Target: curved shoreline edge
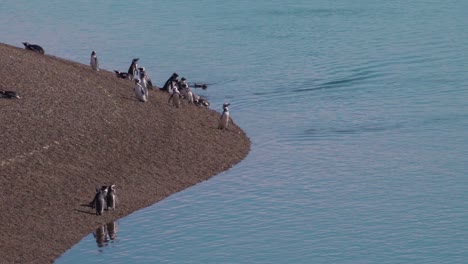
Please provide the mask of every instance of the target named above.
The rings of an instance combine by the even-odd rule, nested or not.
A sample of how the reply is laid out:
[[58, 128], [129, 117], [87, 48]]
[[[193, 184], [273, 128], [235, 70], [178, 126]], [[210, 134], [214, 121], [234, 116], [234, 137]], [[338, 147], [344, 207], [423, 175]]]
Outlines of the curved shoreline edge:
[[[17, 100], [0, 99], [0, 130], [2, 137], [2, 150], [0, 154], [0, 228], [0, 250], [4, 263], [44, 263], [53, 261], [101, 224], [114, 221], [227, 170], [244, 159], [250, 151], [251, 143], [244, 131], [233, 123], [228, 131], [217, 130], [217, 122], [221, 114], [213, 110], [185, 104], [178, 110], [167, 103], [168, 94], [157, 89], [150, 91], [148, 103], [142, 103], [135, 100], [133, 82], [116, 78], [114, 73], [106, 70], [94, 71], [89, 66], [48, 55], [43, 55], [17, 47], [0, 43], [0, 90], [16, 90], [22, 98]], [[85, 205], [93, 199], [95, 186], [116, 184], [119, 202], [115, 212], [105, 212], [103, 216], [96, 216], [93, 210]], [[161, 83], [166, 80], [152, 80]]]

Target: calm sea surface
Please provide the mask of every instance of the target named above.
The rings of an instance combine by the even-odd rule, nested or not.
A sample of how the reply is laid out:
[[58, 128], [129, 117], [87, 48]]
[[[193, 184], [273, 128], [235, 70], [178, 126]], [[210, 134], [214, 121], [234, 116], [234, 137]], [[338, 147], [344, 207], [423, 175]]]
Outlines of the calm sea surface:
[[209, 98], [213, 109], [220, 111], [223, 102], [231, 102], [231, 116], [247, 133], [253, 143], [249, 156], [235, 167], [215, 177], [104, 227], [89, 235], [58, 259], [60, 263], [230, 263], [468, 263], [468, 15], [468, 1], [449, 0], [445, 1], [426, 0], [404, 1], [365, 0], [221, 1], [208, 0], [134, 1], [36, 1], [3, 0], [0, 9], [0, 41], [21, 48], [24, 41], [41, 44], [49, 54], [88, 64], [90, 52], [96, 49], [103, 69], [127, 70], [133, 57], [138, 57], [154, 82], [160, 86], [175, 71], [190, 81], [213, 84], [201, 94]]

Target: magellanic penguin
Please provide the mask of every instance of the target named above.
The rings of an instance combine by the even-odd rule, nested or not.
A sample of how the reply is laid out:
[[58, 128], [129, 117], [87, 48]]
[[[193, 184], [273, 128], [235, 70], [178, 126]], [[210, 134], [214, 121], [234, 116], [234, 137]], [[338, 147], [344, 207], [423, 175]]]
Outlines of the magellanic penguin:
[[95, 51], [92, 51], [90, 59], [90, 64], [93, 70], [98, 71], [99, 71], [99, 62]]
[[138, 70], [139, 78], [141, 82], [141, 85], [144, 87], [148, 88], [148, 85], [146, 72], [144, 67], [139, 67]]
[[148, 76], [144, 67], [140, 67], [139, 66], [138, 71], [140, 75], [140, 79], [143, 83], [143, 86], [145, 86], [149, 89], [153, 89], [154, 88], [151, 80]]
[[97, 199], [99, 195], [99, 191], [104, 191], [106, 196], [107, 192], [108, 187], [104, 185], [100, 187], [101, 188], [96, 187], [96, 192], [94, 197], [92, 201], [91, 203], [90, 201], [90, 205], [93, 209], [95, 208]]
[[135, 82], [136, 83], [135, 87], [135, 91], [136, 97], [137, 97], [139, 101], [143, 102], [147, 102], [148, 98], [148, 89], [140, 84], [140, 80], [138, 79], [136, 79]]
[[94, 206], [96, 210], [96, 215], [102, 215], [106, 202], [106, 198], [107, 190], [96, 188], [96, 195], [94, 201]]
[[44, 50], [41, 46], [33, 44], [29, 44], [28, 42], [24, 42], [22, 43], [25, 47], [25, 49], [37, 52], [43, 54], [45, 53]]
[[129, 74], [125, 72], [121, 72], [116, 70], [113, 71], [115, 72], [117, 77], [119, 78], [126, 79], [130, 79], [130, 75]]
[[137, 63], [139, 59], [140, 58], [134, 58], [132, 61], [132, 62], [128, 70], [128, 74], [129, 74], [131, 79], [134, 79], [137, 74], [138, 68], [137, 70], [138, 66]]
[[171, 85], [173, 81], [177, 79], [178, 75], [177, 73], [173, 73], [166, 82], [161, 89], [163, 91], [170, 92]]
[[223, 106], [223, 112], [219, 121], [218, 129], [227, 129], [229, 122], [230, 117], [229, 112], [229, 108], [227, 107], [231, 104], [229, 103], [224, 103]]
[[18, 92], [12, 91], [8, 91], [0, 90], [0, 98], [13, 99], [21, 99], [21, 97], [16, 93]]
[[113, 210], [115, 210], [116, 202], [116, 196], [115, 185], [113, 184], [109, 186], [108, 185], [106, 201], [108, 211], [110, 207]]
[[172, 84], [172, 89], [171, 87], [172, 93], [169, 98], [168, 102], [170, 103], [172, 99], [173, 105], [177, 108], [181, 107], [180, 106], [180, 93], [176, 84], [176, 81], [173, 81]]
[[193, 98], [195, 105], [199, 106], [203, 106], [207, 108], [210, 106], [210, 102], [205, 99], [199, 96], [194, 93], [193, 94]]

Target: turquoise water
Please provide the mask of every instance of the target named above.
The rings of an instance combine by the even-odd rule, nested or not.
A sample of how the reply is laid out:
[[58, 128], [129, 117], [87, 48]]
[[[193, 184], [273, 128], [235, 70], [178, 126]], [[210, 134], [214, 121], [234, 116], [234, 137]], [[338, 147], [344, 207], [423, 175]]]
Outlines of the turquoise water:
[[96, 263], [109, 260], [119, 263], [468, 263], [468, 210], [466, 166], [468, 155], [468, 79], [467, 70], [468, 52], [468, 2], [455, 0], [377, 1], [316, 0], [274, 1], [196, 1], [176, 0], [151, 2], [81, 1], [71, 4], [60, 1], [4, 1], [0, 10], [1, 42], [18, 46], [24, 41], [41, 44], [47, 53], [88, 64], [90, 50], [96, 50], [103, 68], [126, 70], [133, 57], [138, 57], [154, 82], [161, 85], [175, 70], [190, 81], [212, 83], [208, 90], [200, 92], [209, 98], [214, 109], [221, 110], [222, 102], [231, 101], [231, 117], [247, 132], [253, 143], [249, 156], [237, 166], [211, 179], [119, 220], [115, 239], [98, 246], [92, 233], [58, 259], [56, 263]]

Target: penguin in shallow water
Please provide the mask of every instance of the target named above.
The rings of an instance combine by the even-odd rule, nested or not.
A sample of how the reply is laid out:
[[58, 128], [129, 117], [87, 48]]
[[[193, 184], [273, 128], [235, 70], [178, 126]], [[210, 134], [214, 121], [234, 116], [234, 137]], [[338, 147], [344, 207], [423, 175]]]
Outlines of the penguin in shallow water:
[[33, 44], [31, 44], [27, 42], [25, 42], [21, 43], [25, 46], [25, 49], [37, 52], [41, 54], [44, 54], [45, 53], [43, 48], [41, 46]]
[[139, 59], [139, 58], [134, 58], [132, 61], [132, 62], [128, 70], [128, 73], [131, 79], [135, 79], [133, 78], [137, 75], [138, 69], [137, 69], [138, 67], [137, 63]]
[[137, 97], [139, 101], [143, 102], [147, 102], [148, 98], [148, 90], [147, 88], [142, 86], [139, 79], [135, 79], [135, 91], [136, 97]]
[[219, 122], [218, 129], [227, 129], [229, 122], [230, 117], [229, 112], [229, 108], [230, 103], [224, 103], [223, 106], [223, 112], [220, 118]]
[[115, 185], [113, 184], [109, 186], [108, 186], [106, 198], [107, 211], [110, 207], [113, 210], [115, 210], [116, 200], [116, 196]]
[[95, 51], [92, 51], [90, 59], [90, 64], [93, 70], [98, 71], [99, 71], [99, 64], [97, 56]]
[[21, 99], [21, 97], [16, 93], [18, 92], [12, 91], [8, 91], [0, 90], [0, 98], [13, 99]]

